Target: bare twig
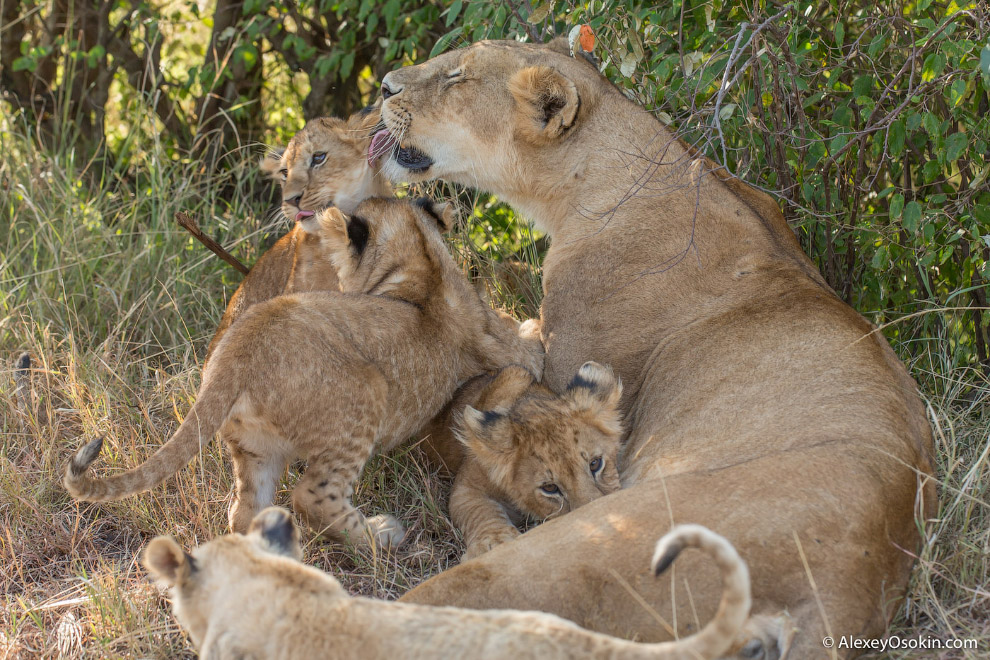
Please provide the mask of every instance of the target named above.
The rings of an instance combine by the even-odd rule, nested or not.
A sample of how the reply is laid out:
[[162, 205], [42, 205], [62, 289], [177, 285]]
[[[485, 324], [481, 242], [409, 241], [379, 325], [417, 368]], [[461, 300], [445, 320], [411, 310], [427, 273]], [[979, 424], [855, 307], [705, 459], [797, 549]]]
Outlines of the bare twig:
[[210, 237], [202, 233], [194, 219], [186, 213], [180, 211], [174, 215], [178, 224], [189, 232], [219, 257], [244, 275], [248, 274], [250, 269], [224, 249], [220, 244]]

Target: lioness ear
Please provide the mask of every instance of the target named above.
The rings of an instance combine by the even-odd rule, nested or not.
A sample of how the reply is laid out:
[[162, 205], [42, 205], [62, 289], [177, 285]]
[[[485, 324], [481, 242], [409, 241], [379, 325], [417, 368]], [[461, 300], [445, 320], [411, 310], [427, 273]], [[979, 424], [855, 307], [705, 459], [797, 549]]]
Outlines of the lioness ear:
[[287, 511], [278, 507], [269, 507], [257, 514], [250, 524], [248, 535], [257, 537], [261, 542], [261, 547], [268, 552], [301, 560], [302, 556], [298, 529]]
[[413, 203], [425, 213], [429, 217], [436, 222], [441, 232], [446, 232], [451, 230], [455, 223], [456, 219], [456, 214], [452, 204], [448, 202], [441, 203], [437, 203], [426, 197], [421, 197], [416, 199]]
[[517, 104], [517, 126], [526, 137], [537, 142], [549, 141], [561, 137], [567, 129], [573, 125], [580, 105], [580, 99], [576, 86], [559, 72], [547, 66], [532, 66], [519, 71], [509, 80], [509, 88]]
[[621, 432], [618, 409], [618, 405], [622, 394], [622, 386], [620, 380], [615, 377], [612, 369], [589, 360], [580, 368], [568, 386], [565, 395], [571, 402], [572, 409], [589, 412], [605, 432], [617, 434]]
[[173, 538], [166, 536], [158, 536], [151, 541], [145, 551], [143, 558], [143, 563], [146, 569], [159, 581], [168, 586], [173, 586], [190, 576], [196, 569], [195, 560], [179, 546]]
[[259, 163], [259, 169], [263, 175], [276, 181], [280, 181], [281, 179], [279, 172], [281, 168], [281, 160], [285, 150], [284, 148], [275, 148], [268, 151]]

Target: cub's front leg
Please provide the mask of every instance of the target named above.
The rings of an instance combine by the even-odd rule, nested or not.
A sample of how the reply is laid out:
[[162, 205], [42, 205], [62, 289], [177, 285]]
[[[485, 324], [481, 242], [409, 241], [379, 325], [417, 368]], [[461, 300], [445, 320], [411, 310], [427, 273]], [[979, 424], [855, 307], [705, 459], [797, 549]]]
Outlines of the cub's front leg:
[[457, 476], [451, 493], [449, 505], [452, 521], [465, 537], [466, 549], [461, 561], [466, 561], [483, 554], [497, 545], [511, 540], [521, 534], [512, 522], [506, 509], [494, 496], [491, 491], [493, 487], [484, 471], [468, 457]]

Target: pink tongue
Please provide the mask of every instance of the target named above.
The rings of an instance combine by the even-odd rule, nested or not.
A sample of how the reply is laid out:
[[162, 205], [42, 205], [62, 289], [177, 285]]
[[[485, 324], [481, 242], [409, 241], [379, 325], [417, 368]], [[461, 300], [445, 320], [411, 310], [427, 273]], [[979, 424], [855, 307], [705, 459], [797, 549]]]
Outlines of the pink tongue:
[[373, 167], [378, 158], [386, 153], [393, 143], [394, 139], [388, 129], [382, 129], [375, 133], [371, 141], [368, 152], [368, 164]]
[[308, 211], [302, 210], [297, 213], [295, 217], [295, 221], [298, 222], [306, 218], [314, 215], [314, 211]]

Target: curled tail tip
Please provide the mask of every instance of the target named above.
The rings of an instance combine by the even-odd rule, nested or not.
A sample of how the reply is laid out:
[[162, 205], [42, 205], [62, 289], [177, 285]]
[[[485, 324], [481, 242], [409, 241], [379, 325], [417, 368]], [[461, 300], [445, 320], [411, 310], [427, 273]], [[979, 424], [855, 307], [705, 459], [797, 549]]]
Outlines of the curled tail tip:
[[74, 456], [67, 466], [66, 475], [64, 480], [68, 489], [75, 495], [74, 482], [83, 476], [86, 472], [91, 464], [96, 460], [100, 453], [103, 445], [104, 438], [100, 437], [84, 445]]
[[[658, 541], [654, 555], [652, 565], [655, 577], [666, 571], [683, 550], [690, 547], [702, 547], [706, 541], [710, 543], [724, 540], [719, 536], [704, 526], [693, 524], [681, 524], [673, 527]], [[725, 540], [724, 544], [729, 546], [734, 553], [734, 548]]]

